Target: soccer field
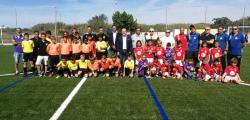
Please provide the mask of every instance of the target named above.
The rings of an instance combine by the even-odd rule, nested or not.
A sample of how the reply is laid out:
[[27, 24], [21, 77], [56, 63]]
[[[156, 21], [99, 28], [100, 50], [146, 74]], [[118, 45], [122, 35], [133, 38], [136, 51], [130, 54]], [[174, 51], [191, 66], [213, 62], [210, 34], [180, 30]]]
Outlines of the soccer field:
[[[225, 84], [213, 82], [205, 82], [190, 80], [179, 80], [173, 79], [165, 80], [161, 80], [161, 78], [152, 78], [148, 80], [154, 91], [159, 101], [166, 113], [169, 119], [174, 120], [228, 120], [232, 119], [239, 120], [249, 120], [250, 116], [250, 86], [230, 84]], [[65, 120], [107, 120], [111, 119], [117, 120], [124, 119], [128, 120], [135, 119], [145, 120], [146, 119], [154, 120], [163, 119], [151, 95], [147, 86], [142, 78], [107, 78], [99, 77], [97, 78], [89, 78], [87, 79], [62, 113], [59, 118]], [[0, 119], [3, 120], [46, 120], [51, 118], [51, 117], [81, 80], [80, 78], [62, 78], [58, 79], [45, 77], [39, 77], [31, 76], [25, 79], [22, 78], [22, 74], [18, 76], [6, 76], [0, 77]], [[8, 46], [0, 46], [0, 74], [14, 73], [14, 67], [12, 53], [12, 47]], [[245, 48], [241, 68], [241, 77], [246, 83], [250, 83], [250, 48], [249, 46]]]

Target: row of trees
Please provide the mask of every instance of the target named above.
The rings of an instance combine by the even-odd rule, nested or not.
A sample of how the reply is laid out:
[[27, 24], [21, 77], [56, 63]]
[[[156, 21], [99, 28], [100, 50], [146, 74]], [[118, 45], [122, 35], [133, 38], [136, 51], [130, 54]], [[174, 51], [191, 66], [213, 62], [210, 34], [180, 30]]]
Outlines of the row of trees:
[[[166, 27], [166, 24], [157, 24], [153, 25], [139, 24], [132, 14], [129, 14], [125, 12], [120, 12], [118, 11], [113, 14], [112, 18], [113, 24], [117, 25], [118, 28], [126, 28], [132, 32], [134, 32], [136, 27], [139, 26], [142, 28], [142, 31], [148, 31], [149, 27], [154, 27], [156, 31], [165, 31]], [[93, 30], [97, 31], [99, 27], [104, 27], [102, 28], [107, 29], [111, 27], [112, 25], [108, 23], [108, 18], [105, 14], [101, 14], [99, 15], [93, 16], [92, 18], [85, 23], [81, 24], [68, 24], [61, 22], [56, 23], [57, 25], [58, 30], [57, 30], [59, 35], [60, 34], [64, 31], [69, 31], [73, 28], [76, 27], [78, 28], [80, 33], [84, 33], [88, 25], [92, 26]], [[244, 19], [238, 19], [240, 20], [233, 21], [226, 17], [222, 17], [218, 18], [214, 18], [212, 21], [214, 22], [211, 24], [205, 24], [207, 25], [211, 25], [212, 29], [219, 25], [221, 25], [225, 27], [232, 26], [233, 24], [242, 25], [242, 20]], [[42, 23], [40, 24], [34, 25], [31, 29], [31, 31], [37, 30], [42, 31], [50, 30], [54, 30], [54, 23]], [[191, 24], [185, 24], [171, 24], [167, 25], [168, 30], [169, 29], [176, 29], [180, 27], [181, 26], [187, 27]], [[202, 28], [206, 25], [203, 23], [198, 23], [194, 25], [198, 28]], [[246, 25], [250, 26], [250, 17], [246, 17], [248, 18], [245, 18], [245, 25]]]

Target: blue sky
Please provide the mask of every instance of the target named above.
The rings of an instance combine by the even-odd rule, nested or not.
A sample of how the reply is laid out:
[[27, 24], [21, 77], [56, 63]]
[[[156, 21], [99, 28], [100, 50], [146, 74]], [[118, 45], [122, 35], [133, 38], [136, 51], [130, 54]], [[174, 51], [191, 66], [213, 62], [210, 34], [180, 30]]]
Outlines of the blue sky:
[[[244, 5], [246, 8], [246, 16], [250, 16], [250, 2], [246, 0], [180, 0], [0, 0], [0, 16], [1, 14], [0, 24], [3, 24], [7, 26], [14, 27], [15, 25], [15, 9], [17, 10], [18, 26], [23, 27], [30, 27], [35, 24], [43, 22], [54, 22], [54, 10], [53, 6], [56, 6], [58, 12], [57, 19], [60, 21], [71, 24], [79, 23], [83, 23], [89, 20], [92, 16], [97, 15], [102, 13], [106, 14], [109, 18], [109, 23], [112, 23], [112, 14], [114, 10], [125, 11], [134, 15], [135, 19], [137, 19], [139, 23], [151, 24], [162, 23], [190, 23], [205, 22], [205, 5], [207, 8], [207, 22], [212, 22], [212, 18], [226, 16], [233, 20], [241, 18], [243, 15], [243, 11]], [[166, 10], [168, 16], [166, 21]]]

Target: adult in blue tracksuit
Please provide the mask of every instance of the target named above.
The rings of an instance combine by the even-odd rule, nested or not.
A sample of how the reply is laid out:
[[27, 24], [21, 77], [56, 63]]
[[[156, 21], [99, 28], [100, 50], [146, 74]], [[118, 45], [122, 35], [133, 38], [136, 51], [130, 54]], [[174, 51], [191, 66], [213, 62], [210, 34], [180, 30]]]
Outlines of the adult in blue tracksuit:
[[215, 34], [215, 40], [219, 42], [219, 46], [222, 50], [223, 51], [223, 55], [221, 57], [221, 62], [223, 70], [225, 70], [225, 69], [227, 65], [226, 60], [226, 56], [228, 52], [228, 43], [229, 35], [227, 34], [223, 31], [225, 29], [221, 26], [218, 26], [217, 29], [218, 32]]
[[194, 60], [195, 66], [198, 62], [198, 54], [199, 44], [200, 34], [196, 32], [196, 29], [194, 25], [190, 25], [189, 30], [190, 28], [190, 33], [188, 35], [188, 42], [187, 40], [188, 44], [188, 47], [187, 56], [188, 54], [187, 58], [192, 59]]
[[233, 25], [235, 26], [232, 27], [232, 31], [229, 36], [228, 45], [229, 43], [228, 52], [228, 61], [229, 63], [231, 59], [234, 58], [234, 57], [238, 59], [238, 61], [237, 65], [239, 68], [240, 69], [241, 60], [242, 56], [242, 53], [243, 49], [241, 48], [245, 47], [245, 40], [244, 35], [240, 32], [238, 30], [238, 26]]

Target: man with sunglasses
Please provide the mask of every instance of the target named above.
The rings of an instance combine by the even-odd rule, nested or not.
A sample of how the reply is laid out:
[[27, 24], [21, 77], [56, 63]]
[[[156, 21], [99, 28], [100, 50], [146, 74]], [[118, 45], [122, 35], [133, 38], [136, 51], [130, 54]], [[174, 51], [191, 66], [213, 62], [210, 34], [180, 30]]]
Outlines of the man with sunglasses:
[[188, 41], [188, 45], [187, 58], [192, 59], [193, 59], [193, 60], [195, 64], [195, 65], [199, 62], [198, 60], [198, 56], [199, 44], [200, 34], [196, 32], [196, 29], [194, 25], [190, 25], [189, 27], [190, 31], [190, 34], [189, 32], [187, 39], [188, 37], [187, 43]]
[[226, 57], [228, 50], [228, 37], [229, 39], [228, 33], [227, 35], [224, 31], [224, 28], [222, 26], [218, 26], [217, 29], [217, 33], [215, 35], [215, 40], [219, 42], [219, 46], [223, 52], [223, 55], [221, 57], [221, 64], [224, 71], [227, 65], [226, 62]]
[[245, 39], [243, 33], [239, 32], [238, 30], [238, 26], [234, 25], [233, 24], [232, 31], [229, 36], [228, 45], [228, 63], [232, 58], [236, 58], [238, 59], [237, 66], [240, 69], [241, 60], [242, 56], [242, 50], [243, 52], [242, 48], [245, 47]]
[[154, 31], [154, 28], [150, 28], [149, 30], [149, 34], [147, 34], [145, 38], [146, 38], [146, 41], [151, 40], [155, 41], [153, 42], [156, 43], [156, 42], [159, 38], [157, 34], [154, 33], [155, 29]]
[[201, 34], [199, 43], [201, 48], [201, 44], [204, 42], [207, 42], [207, 46], [210, 50], [214, 45], [214, 42], [215, 36], [210, 33], [210, 29], [212, 28], [209, 27], [205, 27], [205, 31]]
[[170, 30], [166, 30], [165, 32], [165, 36], [160, 38], [160, 40], [162, 43], [162, 48], [163, 46], [165, 50], [167, 47], [167, 43], [170, 43], [171, 44], [171, 48], [174, 48], [175, 46], [175, 41], [174, 37], [170, 35], [171, 31]]

